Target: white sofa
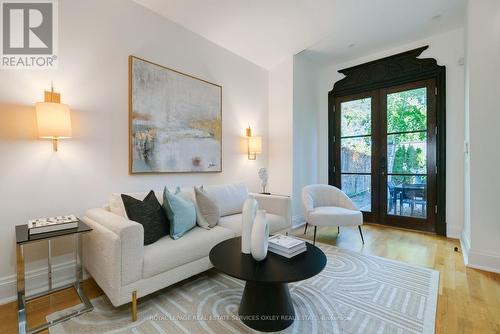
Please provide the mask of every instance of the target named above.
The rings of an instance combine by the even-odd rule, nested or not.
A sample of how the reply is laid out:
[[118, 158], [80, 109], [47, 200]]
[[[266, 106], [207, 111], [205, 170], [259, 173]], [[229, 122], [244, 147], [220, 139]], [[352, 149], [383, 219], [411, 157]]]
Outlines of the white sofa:
[[[216, 200], [221, 212], [220, 224], [209, 230], [204, 229], [197, 226], [178, 240], [174, 240], [167, 236], [150, 245], [143, 246], [143, 226], [127, 218], [120, 194], [112, 194], [109, 204], [102, 208], [89, 209], [82, 220], [94, 230], [83, 237], [83, 263], [85, 268], [108, 297], [114, 306], [119, 306], [132, 301], [133, 314], [136, 298], [142, 297], [206, 270], [212, 267], [208, 255], [212, 247], [222, 241], [241, 234], [241, 214], [243, 203], [249, 194], [245, 185], [241, 184], [219, 186], [209, 186], [205, 189]], [[269, 195], [253, 194], [257, 200], [260, 208], [266, 210], [271, 233], [286, 232], [291, 228], [291, 200], [287, 197]], [[193, 188], [186, 188], [181, 190], [184, 196], [194, 197]], [[142, 200], [147, 192], [126, 194]], [[157, 192], [157, 198], [162, 203], [162, 192]]]

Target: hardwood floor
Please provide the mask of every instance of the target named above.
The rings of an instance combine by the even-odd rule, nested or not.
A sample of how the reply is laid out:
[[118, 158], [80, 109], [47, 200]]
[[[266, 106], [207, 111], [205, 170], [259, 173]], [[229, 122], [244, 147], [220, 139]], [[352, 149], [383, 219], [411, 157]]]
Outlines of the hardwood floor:
[[[500, 333], [500, 274], [497, 274], [465, 267], [462, 254], [454, 251], [455, 247], [461, 248], [458, 240], [432, 235], [375, 225], [364, 225], [362, 229], [366, 245], [362, 245], [359, 233], [356, 227], [341, 228], [338, 236], [336, 227], [318, 229], [316, 239], [317, 241], [357, 251], [366, 254], [375, 255], [437, 270], [440, 272], [440, 279], [436, 327], [436, 333], [449, 334], [479, 334]], [[293, 231], [294, 234], [312, 240], [313, 234], [313, 228], [309, 227], [306, 236], [303, 227]]]
[[[26, 309], [29, 329], [46, 322], [46, 316], [57, 311], [62, 310], [80, 303], [79, 297], [73, 289], [66, 289], [53, 294], [51, 296], [39, 298], [35, 300], [28, 302]], [[13, 302], [5, 305], [0, 305], [0, 333], [3, 334], [17, 333], [17, 302]], [[102, 292], [93, 280], [89, 279], [84, 282], [84, 289], [88, 297], [92, 299], [102, 295]], [[46, 334], [50, 333], [46, 330], [39, 333]]]
[[[459, 241], [432, 235], [395, 229], [374, 225], [364, 225], [363, 232], [366, 243], [363, 247], [357, 228], [340, 228], [340, 235], [337, 235], [337, 228], [322, 228], [317, 230], [317, 241], [361, 252], [361, 253], [375, 255], [397, 260], [411, 264], [435, 269], [440, 271], [440, 281], [436, 328], [436, 333], [446, 333], [455, 334], [466, 333], [477, 334], [500, 333], [500, 274], [496, 274], [468, 268], [464, 266], [462, 254], [454, 251], [455, 246], [460, 248]], [[66, 290], [49, 297], [41, 298], [28, 304], [28, 320], [30, 327], [45, 321], [46, 315], [79, 303], [76, 293]], [[17, 333], [17, 303], [11, 303], [0, 307], [0, 333]], [[91, 279], [85, 283], [85, 290], [91, 299], [103, 294]], [[308, 228], [308, 234], [303, 236], [303, 227], [292, 231], [296, 235], [312, 239], [313, 228]]]

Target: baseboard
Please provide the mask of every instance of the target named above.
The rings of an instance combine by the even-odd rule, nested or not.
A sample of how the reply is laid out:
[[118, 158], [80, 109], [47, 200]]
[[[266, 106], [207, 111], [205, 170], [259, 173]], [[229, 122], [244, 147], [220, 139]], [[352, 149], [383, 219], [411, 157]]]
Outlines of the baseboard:
[[466, 266], [471, 268], [483, 270], [491, 272], [500, 273], [500, 254], [495, 253], [487, 251], [479, 250], [472, 248], [469, 251]]
[[292, 228], [297, 228], [305, 224], [305, 221], [303, 217], [299, 215], [292, 217]]
[[[44, 267], [26, 272], [26, 290], [29, 295], [42, 292], [48, 290], [48, 280], [47, 276], [48, 272], [48, 267]], [[54, 287], [60, 286], [71, 283], [75, 280], [75, 260], [52, 265], [53, 277], [52, 283]], [[0, 279], [0, 305], [12, 302], [17, 300], [16, 285], [16, 275], [11, 275], [1, 278]]]

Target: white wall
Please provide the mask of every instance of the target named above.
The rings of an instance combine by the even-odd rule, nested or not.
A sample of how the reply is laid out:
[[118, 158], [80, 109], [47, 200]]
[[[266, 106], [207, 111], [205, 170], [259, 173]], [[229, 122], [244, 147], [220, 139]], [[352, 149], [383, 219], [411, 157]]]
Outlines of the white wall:
[[[258, 168], [267, 166], [268, 98], [268, 73], [263, 69], [202, 38], [130, 1], [116, 0], [65, 0], [59, 2], [59, 66], [57, 70], [0, 71], [0, 202], [2, 206], [0, 213], [0, 302], [14, 296], [15, 260], [14, 225], [26, 223], [28, 218], [68, 213], [83, 214], [86, 209], [102, 205], [111, 192], [145, 191], [151, 189], [161, 189], [166, 185], [178, 185], [213, 184], [243, 181], [254, 191], [259, 191]], [[128, 58], [130, 54], [138, 56], [224, 86], [223, 88], [223, 174], [176, 174], [128, 176]], [[33, 104], [43, 99], [43, 90], [50, 88], [51, 79], [62, 94], [62, 100], [72, 108], [74, 138], [61, 142], [59, 153], [53, 153], [50, 141], [37, 140]], [[41, 244], [27, 247], [28, 269], [35, 278], [27, 282], [29, 287], [38, 287], [44, 274], [46, 247]], [[240, 138], [244, 136], [248, 124], [264, 138], [263, 154], [254, 161], [249, 161], [240, 146]], [[55, 244], [56, 262], [62, 270], [55, 275], [67, 273], [69, 268], [64, 265], [73, 258], [67, 253], [71, 245], [70, 240], [59, 240]]]
[[301, 194], [302, 188], [309, 184], [316, 183], [318, 179], [318, 148], [319, 144], [318, 131], [318, 118], [319, 114], [317, 94], [318, 90], [318, 79], [317, 66], [306, 58], [299, 54], [294, 56], [293, 69], [294, 75], [293, 98], [293, 190], [292, 203], [294, 220], [294, 224], [299, 224], [303, 222], [303, 218]]
[[461, 238], [462, 253], [466, 264], [468, 260], [468, 255], [470, 248], [470, 232], [471, 228], [470, 215], [470, 156], [469, 152], [470, 134], [469, 130], [470, 126], [469, 117], [469, 97], [470, 83], [468, 58], [470, 53], [469, 40], [472, 36], [470, 36], [469, 22], [469, 14], [467, 10], [466, 19], [466, 23], [464, 33], [465, 59], [464, 60], [465, 65], [464, 72], [464, 78], [465, 82], [464, 89], [464, 162], [464, 223]]
[[500, 85], [498, 79], [500, 75], [500, 3], [496, 0], [485, 0], [481, 1], [468, 1], [466, 31], [467, 41], [466, 52], [468, 85], [466, 91], [466, 105], [468, 128], [468, 139], [470, 143], [470, 152], [467, 161], [466, 177], [468, 181], [466, 188], [467, 193], [465, 205], [467, 217], [462, 241], [464, 245], [464, 256], [467, 264], [472, 267], [500, 272], [500, 222], [497, 208], [499, 196], [500, 183], [498, 175], [498, 167], [500, 163], [500, 157], [498, 153], [500, 114], [498, 99], [500, 91]]
[[463, 153], [464, 131], [464, 67], [458, 63], [464, 56], [464, 29], [459, 29], [407, 44], [345, 63], [337, 64], [324, 68], [316, 69], [320, 74], [318, 78], [318, 125], [318, 177], [317, 182], [328, 183], [328, 92], [332, 89], [335, 82], [343, 78], [342, 74], [338, 73], [338, 70], [388, 56], [422, 46], [429, 45], [429, 49], [422, 54], [421, 58], [430, 57], [437, 59], [438, 65], [446, 65], [447, 107], [447, 118], [446, 122], [447, 140], [447, 147], [446, 206], [447, 233], [449, 237], [459, 238], [463, 227], [463, 215], [464, 181], [463, 174], [464, 158]]
[[293, 167], [292, 163], [293, 145], [293, 72], [293, 58], [289, 57], [269, 71], [269, 162], [268, 166], [269, 182], [269, 191], [275, 194], [288, 195], [292, 195], [292, 175]]
[[316, 65], [299, 55], [285, 59], [278, 65], [269, 71], [269, 162], [270, 192], [292, 196], [292, 213], [294, 226], [299, 225], [303, 222], [301, 203], [301, 189], [306, 185], [317, 181], [317, 151], [318, 145], [317, 130], [318, 126], [317, 121], [317, 80]]

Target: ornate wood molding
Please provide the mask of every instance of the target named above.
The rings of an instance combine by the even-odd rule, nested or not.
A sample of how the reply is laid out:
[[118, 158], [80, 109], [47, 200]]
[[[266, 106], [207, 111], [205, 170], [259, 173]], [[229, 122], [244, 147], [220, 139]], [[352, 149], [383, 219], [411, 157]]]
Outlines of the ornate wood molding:
[[421, 59], [417, 58], [429, 47], [425, 46], [419, 48], [394, 55], [352, 67], [340, 70], [338, 71], [346, 76], [346, 77], [336, 82], [330, 94], [337, 96], [352, 94], [363, 91], [401, 84], [406, 81], [421, 77], [428, 77], [445, 66], [439, 66], [434, 58], [427, 58]]

